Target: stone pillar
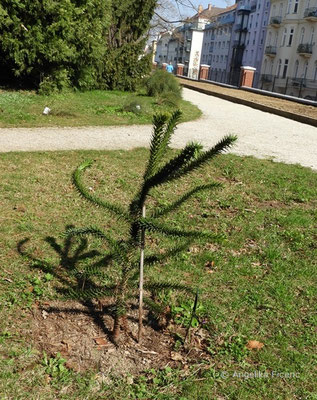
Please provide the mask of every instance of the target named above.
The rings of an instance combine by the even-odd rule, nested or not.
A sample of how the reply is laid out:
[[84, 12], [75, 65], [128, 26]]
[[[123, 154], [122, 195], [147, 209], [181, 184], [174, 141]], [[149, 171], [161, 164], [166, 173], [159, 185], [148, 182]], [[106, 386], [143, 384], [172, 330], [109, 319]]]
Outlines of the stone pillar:
[[167, 63], [163, 63], [162, 65], [162, 69], [165, 70], [166, 70], [166, 68], [168, 64]]
[[202, 80], [206, 80], [208, 79], [210, 66], [205, 64], [201, 64], [200, 67], [200, 79]]
[[253, 84], [254, 75], [256, 70], [257, 69], [252, 67], [246, 66], [242, 66], [241, 69], [240, 82], [240, 86], [244, 86], [252, 88]]
[[184, 74], [184, 64], [179, 63], [177, 64], [177, 68], [176, 75], [178, 75], [183, 76]]
[[155, 70], [157, 69], [157, 62], [154, 61], [152, 64], [152, 69]]

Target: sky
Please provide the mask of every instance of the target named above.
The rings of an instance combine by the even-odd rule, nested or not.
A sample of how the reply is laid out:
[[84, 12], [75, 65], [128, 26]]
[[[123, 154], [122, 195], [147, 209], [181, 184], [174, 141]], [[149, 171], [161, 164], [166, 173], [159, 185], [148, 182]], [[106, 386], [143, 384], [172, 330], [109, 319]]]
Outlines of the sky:
[[[202, 4], [206, 9], [208, 6], [208, 4], [211, 4], [217, 7], [226, 7], [227, 5], [231, 5], [235, 2], [232, 0], [227, 1], [223, 0], [203, 0], [199, 1], [193, 1], [193, 5], [194, 3], [196, 7], [197, 6], [200, 4]], [[227, 4], [228, 3], [230, 4]]]
[[[233, 5], [235, 1], [233, 0], [191, 0], [191, 1], [197, 9], [200, 4], [204, 6], [204, 8], [207, 8], [209, 3], [217, 7], [222, 7], [224, 8], [228, 6]], [[191, 15], [192, 15], [192, 10], [189, 9], [191, 8], [183, 7], [182, 9], [184, 13]]]

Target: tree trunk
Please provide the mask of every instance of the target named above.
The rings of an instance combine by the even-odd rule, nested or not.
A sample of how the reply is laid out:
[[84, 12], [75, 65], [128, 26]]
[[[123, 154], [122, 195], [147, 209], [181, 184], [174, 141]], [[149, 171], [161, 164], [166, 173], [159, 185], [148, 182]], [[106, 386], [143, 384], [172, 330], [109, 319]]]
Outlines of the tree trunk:
[[113, 341], [117, 344], [120, 338], [120, 332], [121, 318], [120, 316], [116, 314], [114, 320], [114, 325], [112, 334], [113, 336]]

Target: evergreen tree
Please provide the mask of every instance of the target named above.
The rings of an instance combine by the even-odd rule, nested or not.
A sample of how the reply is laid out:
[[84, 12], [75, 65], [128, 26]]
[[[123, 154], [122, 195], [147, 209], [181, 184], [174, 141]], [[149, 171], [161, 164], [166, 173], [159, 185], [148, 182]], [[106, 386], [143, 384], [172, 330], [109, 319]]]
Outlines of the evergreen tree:
[[109, 51], [106, 58], [105, 72], [104, 77], [108, 87], [113, 89], [134, 90], [136, 85], [142, 76], [150, 71], [150, 57], [142, 55], [144, 50], [151, 19], [153, 15], [157, 0], [126, 0], [122, 2], [117, 0], [113, 0], [112, 7], [112, 19], [109, 31], [108, 39]]
[[2, 0], [0, 6], [0, 73], [2, 84], [11, 83], [24, 87], [29, 86], [49, 91], [55, 88], [60, 89], [71, 85], [81, 89], [102, 88], [110, 88], [133, 89], [141, 75], [148, 70], [149, 64], [148, 59], [139, 57], [143, 52], [145, 39], [155, 4], [153, 0], [144, 1], [94, 0]]
[[[129, 228], [129, 236], [118, 240], [114, 239], [111, 234], [93, 226], [79, 229], [70, 229], [68, 233], [69, 237], [92, 235], [104, 241], [110, 250], [112, 263], [116, 268], [116, 274], [109, 272], [109, 257], [104, 258], [107, 268], [102, 275], [100, 263], [72, 273], [80, 277], [70, 293], [73, 297], [81, 299], [90, 299], [111, 296], [115, 298], [113, 339], [118, 342], [121, 327], [126, 330], [127, 325], [126, 320], [127, 308], [130, 300], [136, 296], [139, 281], [139, 339], [141, 338], [143, 313], [143, 300], [156, 311], [158, 306], [149, 298], [143, 296], [143, 271], [145, 256], [145, 234], [153, 232], [173, 238], [207, 238], [217, 240], [220, 236], [212, 232], [190, 231], [171, 228], [165, 218], [170, 212], [175, 210], [196, 193], [216, 188], [221, 186], [215, 182], [193, 188], [174, 202], [163, 208], [148, 210], [146, 216], [146, 207], [147, 199], [153, 188], [161, 187], [166, 183], [171, 182], [191, 173], [210, 161], [212, 158], [230, 148], [237, 138], [228, 135], [212, 148], [202, 152], [200, 144], [192, 143], [187, 145], [172, 159], [164, 163], [163, 158], [166, 154], [172, 135], [180, 118], [180, 111], [175, 111], [170, 118], [165, 115], [158, 115], [154, 117], [154, 124], [149, 157], [141, 186], [127, 209], [99, 198], [90, 192], [82, 182], [82, 173], [93, 164], [89, 161], [82, 164], [74, 171], [73, 180], [75, 186], [81, 195], [95, 206], [101, 207], [117, 217], [122, 224], [126, 224]], [[168, 288], [172, 289], [191, 290], [182, 285], [168, 281], [149, 282], [146, 278], [144, 288], [158, 290]], [[99, 277], [110, 284], [105, 285], [97, 281]], [[171, 250], [170, 255], [177, 254], [178, 248]]]

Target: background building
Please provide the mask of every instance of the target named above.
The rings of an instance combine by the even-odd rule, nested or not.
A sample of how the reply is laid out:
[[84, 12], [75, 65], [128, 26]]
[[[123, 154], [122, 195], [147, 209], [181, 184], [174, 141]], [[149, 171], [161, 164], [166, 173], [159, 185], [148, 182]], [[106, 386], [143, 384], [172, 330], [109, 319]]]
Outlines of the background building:
[[230, 45], [232, 32], [232, 28], [235, 20], [236, 5], [230, 7], [213, 18], [212, 22], [206, 25], [204, 32], [201, 63], [210, 66], [209, 75], [208, 79], [221, 82], [226, 82], [228, 77], [229, 70], [228, 69], [228, 58], [230, 50]]
[[242, 65], [246, 66], [250, 66], [256, 68], [256, 71], [254, 79], [254, 86], [257, 87], [259, 82], [260, 74], [264, 53], [264, 48], [265, 44], [267, 27], [269, 19], [270, 7], [270, 0], [252, 0], [250, 3], [250, 11], [248, 25], [248, 29], [246, 37], [245, 49], [242, 61]]
[[165, 62], [173, 62], [176, 71], [177, 64], [184, 64], [184, 74], [192, 78], [197, 79], [199, 75], [199, 70], [201, 61], [201, 57], [204, 33], [205, 26], [213, 17], [223, 11], [223, 8], [213, 7], [210, 3], [207, 9], [203, 9], [203, 7], [199, 5], [198, 13], [189, 19], [182, 25], [176, 28], [173, 32], [163, 33], [157, 42], [157, 52], [155, 60], [159, 65]]
[[155, 58], [155, 62], [159, 64], [167, 63], [168, 61], [168, 48], [170, 40], [172, 36], [172, 32], [165, 32], [163, 33], [162, 33], [157, 41], [156, 46]]
[[317, 100], [317, 48], [316, 44], [317, 26], [317, 0], [271, 0], [271, 5], [270, 20], [266, 38], [265, 55], [262, 66], [261, 73], [261, 87], [264, 89], [295, 96]]
[[155, 60], [159, 63], [172, 62], [176, 72], [177, 64], [184, 64], [184, 75], [198, 80], [201, 65], [209, 66], [208, 79], [239, 86], [240, 80], [241, 66], [253, 66], [256, 70], [253, 86], [267, 90], [300, 97], [317, 100], [317, 24], [317, 0], [236, 0], [235, 5], [223, 9], [210, 6], [205, 10], [200, 6], [198, 13], [173, 31], [162, 34], [157, 43], [157, 52]]

